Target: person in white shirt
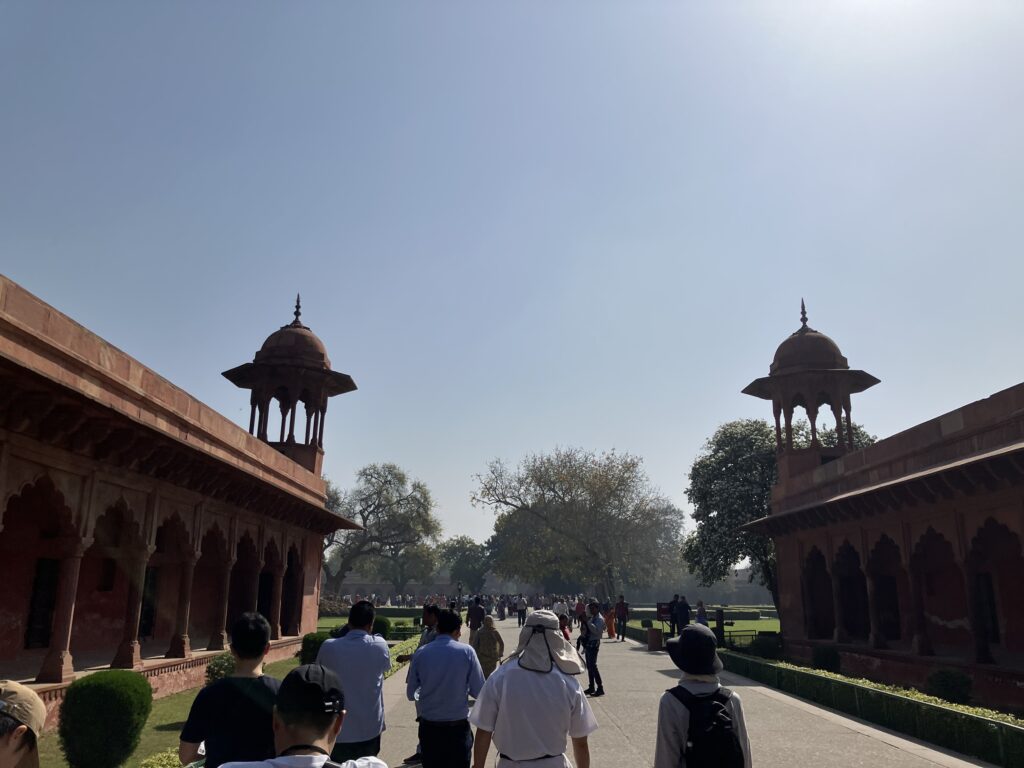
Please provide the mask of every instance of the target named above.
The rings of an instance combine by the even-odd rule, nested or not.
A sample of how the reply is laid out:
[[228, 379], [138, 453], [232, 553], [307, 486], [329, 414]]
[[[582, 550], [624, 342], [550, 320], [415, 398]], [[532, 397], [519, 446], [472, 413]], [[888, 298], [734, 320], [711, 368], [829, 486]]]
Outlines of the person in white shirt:
[[[324, 768], [344, 720], [344, 698], [340, 682], [335, 674], [320, 664], [311, 664], [297, 667], [284, 678], [278, 691], [273, 716], [273, 729], [275, 745], [278, 757], [262, 761], [225, 763], [221, 768]], [[374, 757], [363, 757], [341, 763], [341, 768], [389, 768], [384, 762]]]
[[[691, 765], [699, 760], [702, 752], [713, 751], [721, 765], [733, 765], [751, 768], [751, 753], [740, 696], [721, 685], [717, 674], [724, 668], [717, 652], [715, 634], [706, 626], [694, 624], [684, 626], [679, 635], [666, 643], [666, 648], [672, 660], [683, 672], [678, 686], [665, 692], [659, 706], [654, 768], [686, 768], [689, 759]], [[691, 721], [715, 722], [715, 728], [698, 731], [705, 736], [697, 739], [690, 732]]]
[[351, 607], [348, 624], [349, 631], [342, 637], [325, 641], [320, 647], [316, 661], [334, 672], [341, 682], [349, 702], [344, 724], [331, 755], [332, 761], [337, 762], [379, 754], [381, 746], [381, 735], [385, 727], [382, 691], [384, 677], [392, 666], [387, 641], [372, 633], [376, 609], [367, 601], [362, 601]]
[[590, 768], [588, 737], [598, 726], [589, 703], [577, 679], [584, 669], [584, 660], [560, 632], [558, 618], [551, 611], [542, 610], [531, 613], [520, 633], [519, 644], [515, 653], [488, 678], [470, 715], [470, 721], [476, 728], [472, 768], [484, 768], [492, 740], [499, 754], [498, 768], [571, 768], [565, 753], [570, 738], [577, 768]]

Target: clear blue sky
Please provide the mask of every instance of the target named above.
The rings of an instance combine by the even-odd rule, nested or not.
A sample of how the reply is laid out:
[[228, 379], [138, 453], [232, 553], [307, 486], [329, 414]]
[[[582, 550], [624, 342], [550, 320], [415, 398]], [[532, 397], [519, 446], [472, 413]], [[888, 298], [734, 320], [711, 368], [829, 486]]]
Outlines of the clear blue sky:
[[362, 463], [393, 460], [431, 486], [448, 532], [487, 536], [493, 518], [469, 507], [472, 479], [490, 460], [571, 445], [640, 453], [654, 482], [681, 505], [691, 459], [720, 421], [770, 414], [770, 407], [739, 392], [766, 370], [777, 344], [798, 326], [799, 300], [806, 297], [812, 325], [834, 337], [850, 360], [883, 380], [854, 403], [854, 418], [884, 436], [1023, 380], [1024, 5], [1019, 2], [567, 2], [243, 2], [145, 3], [3, 2], [0, 11], [0, 270], [231, 418], [245, 423], [248, 399], [219, 373], [248, 360], [271, 331], [290, 320], [294, 293], [303, 292], [304, 320], [326, 341], [335, 368], [353, 375], [361, 389], [332, 403], [326, 429], [326, 472], [344, 486]]

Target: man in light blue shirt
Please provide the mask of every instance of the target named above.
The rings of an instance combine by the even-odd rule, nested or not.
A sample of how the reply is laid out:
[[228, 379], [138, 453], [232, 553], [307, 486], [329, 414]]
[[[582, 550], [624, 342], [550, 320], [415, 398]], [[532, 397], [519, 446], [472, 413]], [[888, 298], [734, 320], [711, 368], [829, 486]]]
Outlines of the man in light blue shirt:
[[413, 655], [407, 678], [407, 695], [410, 700], [418, 700], [419, 737], [424, 768], [469, 768], [473, 741], [472, 731], [468, 719], [468, 697], [477, 697], [484, 683], [484, 676], [475, 652], [470, 646], [460, 642], [462, 619], [458, 613], [446, 609], [439, 614], [437, 625], [438, 636]]
[[338, 763], [379, 754], [381, 744], [381, 733], [385, 728], [382, 691], [384, 676], [390, 669], [391, 661], [387, 643], [383, 638], [371, 634], [375, 616], [374, 606], [369, 601], [360, 601], [353, 606], [349, 613], [348, 632], [342, 637], [325, 641], [318, 652], [316, 662], [331, 670], [341, 682], [346, 704], [346, 713], [330, 759]]

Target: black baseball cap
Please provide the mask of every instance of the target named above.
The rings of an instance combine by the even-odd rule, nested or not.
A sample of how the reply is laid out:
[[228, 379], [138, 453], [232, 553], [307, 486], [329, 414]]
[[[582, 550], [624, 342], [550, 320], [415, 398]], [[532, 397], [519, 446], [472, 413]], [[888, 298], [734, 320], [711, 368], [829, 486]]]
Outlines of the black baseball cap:
[[341, 684], [334, 672], [319, 664], [309, 664], [300, 666], [290, 672], [281, 683], [276, 699], [276, 707], [278, 711], [288, 714], [339, 714], [344, 708], [344, 697]]

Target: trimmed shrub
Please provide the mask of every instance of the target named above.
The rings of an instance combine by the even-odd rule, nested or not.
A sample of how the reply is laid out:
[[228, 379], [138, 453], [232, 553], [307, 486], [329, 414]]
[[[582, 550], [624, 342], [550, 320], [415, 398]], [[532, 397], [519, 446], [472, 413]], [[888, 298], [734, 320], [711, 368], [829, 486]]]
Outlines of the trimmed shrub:
[[331, 635], [327, 632], [316, 632], [303, 635], [300, 654], [300, 664], [310, 664], [315, 663], [320, 647]]
[[374, 634], [382, 636], [384, 639], [388, 639], [392, 628], [392, 622], [388, 617], [382, 616], [376, 616], [374, 620], [372, 629]]
[[141, 761], [139, 768], [181, 768], [181, 764], [178, 757], [178, 748], [172, 748], [150, 756]]
[[839, 651], [837, 647], [830, 645], [814, 646], [812, 653], [812, 665], [814, 668], [836, 673], [840, 672], [841, 664], [841, 660]]
[[641, 627], [645, 629], [649, 629], [653, 627], [653, 623], [651, 619], [643, 619], [641, 622]]
[[780, 636], [764, 635], [760, 635], [752, 639], [745, 651], [751, 654], [765, 659], [778, 660], [782, 658], [782, 646]]
[[146, 679], [140, 674], [126, 670], [103, 670], [78, 679], [68, 687], [61, 709], [59, 732], [60, 744], [70, 768], [110, 768], [123, 765], [136, 749], [143, 728], [152, 708], [152, 690]]
[[925, 693], [950, 702], [960, 704], [968, 704], [971, 698], [972, 678], [962, 671], [951, 669], [938, 669], [928, 675], [925, 687]]
[[235, 669], [235, 660], [233, 656], [230, 652], [224, 652], [216, 656], [209, 661], [206, 670], [206, 681], [205, 685], [209, 685], [232, 674]]

